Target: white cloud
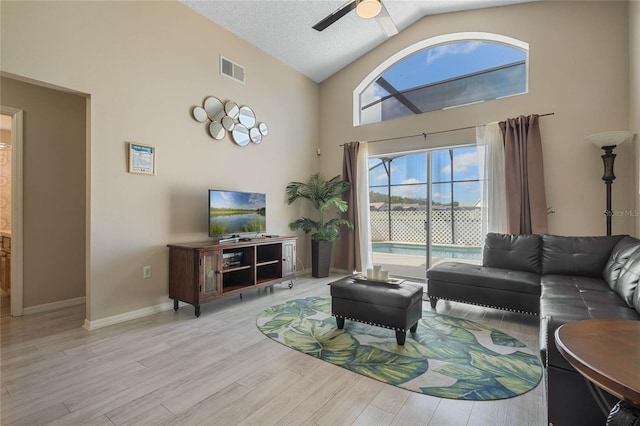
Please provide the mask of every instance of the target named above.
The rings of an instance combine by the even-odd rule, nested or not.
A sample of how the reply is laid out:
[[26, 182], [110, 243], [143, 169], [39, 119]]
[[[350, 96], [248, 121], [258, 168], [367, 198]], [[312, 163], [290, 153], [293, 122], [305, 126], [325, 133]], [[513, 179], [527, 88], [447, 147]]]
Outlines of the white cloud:
[[428, 50], [426, 58], [427, 64], [430, 64], [440, 58], [446, 55], [452, 55], [465, 54], [473, 51], [477, 49], [482, 43], [478, 41], [473, 41], [471, 42], [455, 43], [445, 44]]
[[375, 101], [379, 100], [384, 97], [389, 95], [389, 92], [379, 85], [374, 82], [370, 85], [361, 93], [360, 97], [361, 107]]
[[432, 193], [432, 200], [437, 203], [445, 204], [450, 202], [451, 198], [450, 194], [443, 194], [439, 192], [436, 192]]
[[385, 171], [383, 170], [373, 176], [373, 180], [376, 181], [386, 181], [387, 179], [387, 175]]
[[[459, 173], [467, 172], [471, 168], [478, 167], [478, 151], [472, 151], [459, 154], [454, 156], [453, 160], [454, 172]], [[450, 164], [442, 168], [442, 173], [450, 174], [451, 170], [451, 166]]]
[[401, 182], [401, 184], [412, 184], [421, 183], [420, 181], [414, 178], [410, 178]]
[[[394, 187], [393, 191], [393, 195], [402, 197], [413, 198], [424, 198], [424, 195], [420, 195], [424, 190], [424, 186], [411, 185], [413, 186]], [[408, 179], [411, 180], [413, 179]]]

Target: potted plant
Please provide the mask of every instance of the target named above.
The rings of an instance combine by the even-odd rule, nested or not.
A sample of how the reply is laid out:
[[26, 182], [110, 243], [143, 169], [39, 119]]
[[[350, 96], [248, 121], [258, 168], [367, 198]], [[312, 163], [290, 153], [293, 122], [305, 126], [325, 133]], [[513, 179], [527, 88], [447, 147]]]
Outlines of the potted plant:
[[299, 182], [290, 182], [286, 188], [287, 203], [291, 204], [298, 199], [307, 199], [317, 212], [317, 220], [303, 217], [289, 224], [291, 230], [303, 230], [306, 234], [311, 233], [312, 241], [312, 276], [318, 278], [328, 276], [330, 266], [333, 242], [339, 237], [339, 226], [346, 226], [353, 230], [353, 224], [347, 219], [336, 217], [326, 220], [325, 215], [332, 206], [342, 213], [348, 210], [348, 203], [341, 198], [342, 194], [350, 189], [350, 183], [341, 179], [338, 175], [329, 180], [325, 180], [320, 174], [313, 174], [307, 183]]

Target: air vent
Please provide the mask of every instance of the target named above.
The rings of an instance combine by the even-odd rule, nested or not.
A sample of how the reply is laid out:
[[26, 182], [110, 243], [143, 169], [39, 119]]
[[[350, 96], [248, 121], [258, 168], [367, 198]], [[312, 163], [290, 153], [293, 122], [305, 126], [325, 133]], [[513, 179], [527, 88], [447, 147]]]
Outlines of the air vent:
[[245, 71], [244, 67], [225, 58], [220, 55], [220, 70], [221, 74], [231, 78], [235, 80], [244, 84], [245, 80]]

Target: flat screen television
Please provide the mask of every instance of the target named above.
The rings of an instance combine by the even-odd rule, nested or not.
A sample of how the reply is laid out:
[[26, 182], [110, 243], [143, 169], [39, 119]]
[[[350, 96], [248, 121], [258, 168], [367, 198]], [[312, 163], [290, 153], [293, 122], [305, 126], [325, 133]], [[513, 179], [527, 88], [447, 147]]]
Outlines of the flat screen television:
[[244, 233], [253, 233], [257, 234], [266, 231], [266, 194], [260, 193], [241, 192], [210, 189], [208, 192], [209, 208], [209, 237], [229, 236]]

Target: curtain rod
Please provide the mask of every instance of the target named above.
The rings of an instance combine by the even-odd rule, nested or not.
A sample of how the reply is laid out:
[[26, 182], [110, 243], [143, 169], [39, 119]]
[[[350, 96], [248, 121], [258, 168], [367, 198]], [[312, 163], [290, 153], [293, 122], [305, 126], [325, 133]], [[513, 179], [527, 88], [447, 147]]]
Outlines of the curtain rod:
[[[391, 138], [377, 139], [378, 140], [365, 141], [368, 143], [372, 143], [376, 142], [396, 140], [415, 137], [419, 136], [423, 136], [425, 138], [430, 135], [452, 132], [456, 131], [472, 129], [481, 126], [486, 126], [486, 124], [482, 124], [482, 125], [462, 127], [458, 128], [445, 130], [426, 133], [426, 132], [421, 133], [412, 135], [395, 137]], [[538, 117], [552, 116], [556, 113], [552, 112], [551, 113], [539, 114]], [[341, 147], [346, 144], [340, 144]]]

